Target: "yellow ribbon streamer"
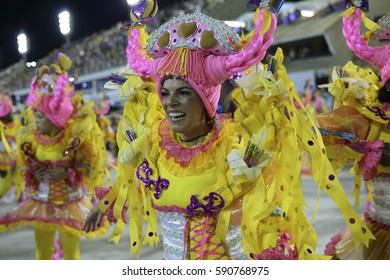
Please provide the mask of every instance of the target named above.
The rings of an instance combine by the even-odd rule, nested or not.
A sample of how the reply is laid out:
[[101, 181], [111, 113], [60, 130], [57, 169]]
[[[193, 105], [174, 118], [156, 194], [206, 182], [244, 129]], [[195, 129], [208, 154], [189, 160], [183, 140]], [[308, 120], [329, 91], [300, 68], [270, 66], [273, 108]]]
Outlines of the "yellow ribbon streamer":
[[0, 131], [1, 141], [2, 141], [6, 151], [7, 151], [8, 154], [12, 154], [13, 152], [6, 138], [5, 131], [8, 128], [4, 127], [0, 122]]

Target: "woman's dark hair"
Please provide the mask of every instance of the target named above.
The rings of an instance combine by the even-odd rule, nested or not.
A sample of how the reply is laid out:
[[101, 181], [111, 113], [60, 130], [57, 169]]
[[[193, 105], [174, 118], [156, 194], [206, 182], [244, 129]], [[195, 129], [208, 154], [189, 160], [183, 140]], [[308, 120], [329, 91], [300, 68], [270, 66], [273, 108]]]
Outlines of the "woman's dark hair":
[[382, 103], [386, 102], [389, 103], [390, 103], [390, 79], [389, 79], [384, 86], [383, 86], [378, 90], [377, 95], [378, 100]]
[[7, 124], [12, 122], [13, 120], [13, 118], [12, 113], [9, 114], [1, 118], [0, 119], [2, 122]]
[[[171, 75], [167, 75], [162, 79], [161, 84], [162, 86], [166, 80], [171, 79], [178, 79], [182, 80], [186, 82], [185, 80], [177, 76]], [[207, 113], [206, 111], [206, 122], [210, 127], [214, 127], [213, 126], [215, 122], [215, 118], [211, 119], [210, 118]], [[204, 107], [205, 109], [205, 106]]]

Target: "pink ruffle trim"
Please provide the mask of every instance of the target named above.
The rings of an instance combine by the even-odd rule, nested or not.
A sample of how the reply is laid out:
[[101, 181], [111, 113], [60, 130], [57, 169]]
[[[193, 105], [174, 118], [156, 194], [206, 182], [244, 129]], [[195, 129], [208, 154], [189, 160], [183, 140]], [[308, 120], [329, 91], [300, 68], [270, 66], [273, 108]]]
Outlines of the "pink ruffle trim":
[[[95, 190], [96, 197], [101, 200], [102, 199], [104, 198], [111, 189], [111, 187], [108, 188], [104, 187], [96, 187]], [[115, 223], [117, 222], [117, 218], [114, 216], [113, 211], [115, 200], [111, 203], [111, 204], [109, 208], [107, 209], [105, 215], [106, 213], [107, 218], [111, 223]], [[128, 209], [129, 208], [125, 205], [122, 210], [122, 219], [124, 223], [127, 223], [127, 220], [126, 213]]]
[[56, 224], [70, 227], [79, 230], [81, 230], [82, 226], [83, 223], [79, 221], [75, 220], [62, 220], [46, 218], [42, 217], [43, 218], [31, 217], [12, 217], [8, 214], [4, 216], [4, 217], [0, 219], [0, 225], [4, 225], [6, 226], [11, 224], [15, 224], [23, 222], [31, 222], [29, 223], [40, 222], [50, 224]]
[[176, 206], [158, 206], [154, 204], [153, 200], [151, 201], [152, 205], [152, 208], [156, 209], [157, 211], [166, 212], [170, 212], [186, 214], [187, 212], [185, 208], [183, 208]]
[[[168, 158], [173, 157], [175, 162], [180, 164], [184, 169], [188, 164], [198, 153], [207, 151], [215, 140], [217, 139], [220, 132], [222, 128], [218, 123], [218, 121], [211, 131], [212, 135], [207, 141], [206, 143], [199, 144], [194, 147], [189, 148], [181, 145], [175, 142], [172, 138], [171, 131], [168, 120], [164, 120], [166, 121], [161, 122], [159, 129], [159, 133], [162, 139], [159, 146], [167, 151], [166, 157]], [[223, 120], [223, 116], [217, 116], [218, 120]]]
[[385, 147], [384, 146], [384, 142], [381, 140], [375, 140], [377, 141], [367, 142], [364, 148], [364, 155], [362, 159], [361, 159], [359, 163], [359, 167], [361, 168], [364, 180], [370, 180], [377, 172], [377, 167], [380, 162], [382, 156], [382, 152], [381, 148]]
[[335, 234], [335, 235], [331, 237], [331, 241], [328, 243], [326, 245], [324, 252], [324, 254], [330, 256], [334, 256], [334, 250], [336, 245], [340, 240], [340, 238], [341, 234]]
[[85, 199], [80, 199], [69, 201], [65, 204], [59, 205], [52, 204], [44, 201], [36, 200], [32, 198], [28, 198], [6, 213], [0, 220], [0, 227], [5, 227], [10, 228], [17, 227], [21, 227], [38, 223], [50, 225], [60, 225], [69, 227], [77, 230], [81, 230], [84, 220], [90, 209], [86, 204]]
[[288, 242], [288, 240], [292, 239], [290, 235], [287, 233], [285, 234], [279, 234], [278, 240], [275, 248], [270, 248], [265, 250], [260, 254], [251, 254], [251, 257], [256, 260], [299, 260], [297, 248], [292, 249]]

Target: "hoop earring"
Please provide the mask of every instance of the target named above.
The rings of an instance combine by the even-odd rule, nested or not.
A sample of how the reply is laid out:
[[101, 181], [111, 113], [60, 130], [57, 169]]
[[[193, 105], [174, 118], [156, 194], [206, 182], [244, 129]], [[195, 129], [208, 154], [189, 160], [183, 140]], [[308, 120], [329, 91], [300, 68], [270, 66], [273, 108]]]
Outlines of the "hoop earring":
[[207, 120], [207, 124], [210, 125], [214, 125], [215, 121], [215, 116], [214, 118]]

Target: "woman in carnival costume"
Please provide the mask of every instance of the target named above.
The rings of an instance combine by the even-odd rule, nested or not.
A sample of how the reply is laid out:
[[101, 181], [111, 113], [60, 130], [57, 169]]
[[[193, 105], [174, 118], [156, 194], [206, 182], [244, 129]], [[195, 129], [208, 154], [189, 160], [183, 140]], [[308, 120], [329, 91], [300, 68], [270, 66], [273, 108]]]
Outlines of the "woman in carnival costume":
[[[159, 245], [161, 235], [165, 259], [320, 259], [328, 257], [316, 254], [317, 235], [306, 218], [300, 176], [299, 151], [296, 134], [304, 140], [312, 156], [317, 158], [318, 166], [313, 165], [313, 176], [324, 190], [335, 199], [357, 241], [367, 244], [372, 235], [350, 205], [326, 156], [319, 132], [315, 133], [297, 113], [292, 100], [297, 97], [282, 65], [283, 55], [279, 51], [275, 59], [280, 63], [273, 73], [260, 63], [273, 41], [272, 34], [276, 27], [276, 17], [270, 10], [276, 11], [276, 7], [268, 5], [270, 1], [256, 2], [255, 30], [240, 40], [235, 32], [223, 23], [200, 13], [189, 14], [167, 21], [148, 38], [144, 23], [150, 21], [157, 9], [155, 1], [147, 0], [133, 7], [131, 14], [133, 22], [128, 33], [127, 57], [129, 66], [134, 73], [123, 72], [112, 77], [123, 95], [129, 96], [124, 109], [124, 113], [117, 135], [119, 149], [117, 179], [113, 187], [97, 189], [97, 193], [101, 200], [90, 213], [83, 228], [88, 232], [98, 229], [104, 214], [116, 224], [110, 240], [118, 242], [126, 224], [130, 227], [130, 252], [140, 255], [142, 245]], [[239, 103], [233, 119], [216, 113], [221, 83], [236, 74], [247, 70], [246, 76], [236, 81], [244, 90], [233, 98]], [[284, 1], [272, 1], [279, 9]], [[162, 230], [158, 233], [157, 216]], [[284, 94], [291, 94], [287, 101]], [[146, 219], [147, 229], [142, 228]]]
[[[89, 112], [81, 106], [75, 107], [77, 103], [72, 96], [74, 92], [74, 86], [69, 84], [67, 71], [71, 65], [71, 60], [61, 52], [58, 57], [59, 64], [52, 64], [50, 68], [44, 64], [39, 70], [37, 75], [33, 77], [27, 102], [30, 107], [25, 115], [26, 120], [18, 132], [16, 152], [17, 164], [16, 190], [18, 196], [25, 192], [26, 199], [8, 212], [0, 220], [0, 231], [6, 231], [30, 225], [34, 227], [36, 248], [35, 259], [51, 259], [54, 251], [54, 241], [57, 230], [61, 237], [64, 259], [80, 259], [80, 236], [85, 235], [81, 228], [83, 222], [91, 207], [90, 196], [95, 186], [102, 184], [104, 179], [104, 161], [105, 149], [101, 137], [101, 133], [96, 123], [96, 116], [89, 117]], [[87, 235], [87, 237], [104, 236], [108, 227], [107, 222], [97, 231]]]
[[[362, 180], [366, 183], [367, 203], [363, 218], [370, 230], [375, 235], [375, 240], [370, 241], [369, 246], [356, 248], [353, 245], [353, 237], [348, 229], [343, 230], [335, 235], [327, 246], [326, 253], [336, 259], [362, 259], [379, 260], [390, 259], [390, 191], [389, 187], [390, 161], [390, 135], [389, 131], [390, 125], [390, 43], [382, 46], [372, 46], [368, 44], [370, 39], [389, 40], [390, 14], [387, 14], [378, 21], [378, 25], [367, 18], [364, 13], [368, 8], [368, 1], [346, 1], [352, 4], [343, 14], [343, 34], [350, 49], [360, 58], [381, 70], [381, 81], [371, 68], [361, 68], [349, 61], [343, 68], [335, 68], [333, 72], [333, 82], [326, 86], [335, 98], [335, 109], [330, 112], [319, 115], [317, 121], [327, 145], [328, 154], [332, 161], [338, 169], [353, 164], [352, 170], [355, 175], [355, 181], [354, 196], [358, 204]], [[370, 30], [363, 35], [360, 34], [361, 22]]]
[[[13, 182], [12, 178], [16, 163], [15, 154], [7, 151], [5, 141], [6, 140], [10, 148], [13, 150], [15, 149], [15, 140], [17, 124], [12, 111], [13, 109], [12, 102], [6, 94], [0, 92], [0, 124], [4, 129], [4, 141], [0, 137], [0, 197], [4, 197], [2, 201], [10, 192]], [[14, 195], [10, 193], [10, 197], [14, 197]]]

